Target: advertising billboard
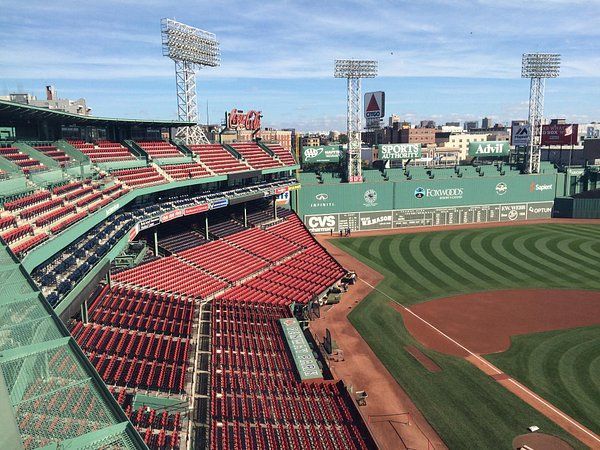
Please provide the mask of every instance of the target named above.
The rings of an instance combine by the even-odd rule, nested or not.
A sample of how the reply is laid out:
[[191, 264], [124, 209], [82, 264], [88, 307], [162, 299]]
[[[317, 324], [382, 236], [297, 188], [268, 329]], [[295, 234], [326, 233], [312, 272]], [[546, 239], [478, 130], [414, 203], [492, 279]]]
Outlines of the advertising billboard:
[[526, 146], [529, 144], [530, 132], [530, 127], [527, 123], [527, 125], [513, 125], [511, 132], [511, 144], [515, 146]]
[[261, 125], [261, 111], [251, 110], [245, 113], [242, 111], [234, 108], [227, 115], [226, 120], [227, 128], [234, 130], [242, 129], [249, 130], [256, 130], [260, 129]]
[[368, 212], [333, 213], [327, 214], [304, 215], [304, 223], [312, 233], [335, 232], [348, 228], [355, 231], [381, 230], [394, 228], [419, 227], [425, 227], [479, 223], [510, 222], [548, 218], [552, 217], [553, 201], [543, 201], [539, 202], [527, 202], [503, 204], [472, 205], [426, 208], [417, 208]]
[[365, 93], [364, 98], [364, 115], [366, 119], [382, 119], [385, 115], [385, 93], [382, 91], [375, 92], [371, 92]]
[[329, 145], [331, 146], [307, 147], [302, 147], [301, 157], [303, 163], [326, 163], [330, 162], [335, 163], [339, 162], [341, 153], [340, 145]]
[[379, 158], [383, 160], [391, 160], [420, 158], [422, 155], [421, 144], [378, 144], [379, 154]]
[[573, 145], [577, 143], [578, 124], [553, 124], [551, 125], [543, 125], [542, 128], [541, 145]]
[[485, 141], [483, 142], [475, 142], [469, 143], [468, 151], [468, 155], [472, 157], [499, 157], [508, 156], [510, 152], [510, 147], [508, 141]]

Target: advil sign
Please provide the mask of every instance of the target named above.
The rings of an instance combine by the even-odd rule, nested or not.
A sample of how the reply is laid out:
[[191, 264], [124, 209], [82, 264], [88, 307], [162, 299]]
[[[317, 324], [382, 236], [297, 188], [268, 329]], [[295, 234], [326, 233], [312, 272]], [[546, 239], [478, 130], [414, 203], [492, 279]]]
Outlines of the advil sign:
[[256, 130], [260, 129], [261, 125], [261, 111], [251, 110], [245, 113], [234, 108], [227, 116], [227, 128], [232, 129], [237, 129]]
[[510, 152], [509, 143], [504, 141], [490, 141], [488, 142], [478, 142], [470, 143], [468, 152], [469, 156], [486, 157], [490, 157], [507, 156]]

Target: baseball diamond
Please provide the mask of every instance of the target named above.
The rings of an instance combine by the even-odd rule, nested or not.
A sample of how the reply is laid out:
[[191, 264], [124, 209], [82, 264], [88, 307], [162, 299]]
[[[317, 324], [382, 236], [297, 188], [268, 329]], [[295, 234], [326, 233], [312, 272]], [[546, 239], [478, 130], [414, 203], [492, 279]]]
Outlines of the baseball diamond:
[[[581, 224], [545, 223], [504, 227], [464, 228], [423, 232], [391, 231], [379, 237], [372, 232], [360, 237], [328, 240], [351, 258], [355, 258], [381, 273], [385, 277], [364, 300], [353, 307], [348, 318], [449, 448], [510, 448], [512, 440], [533, 423], [545, 433], [559, 437], [574, 448], [593, 447], [598, 431], [598, 380], [600, 376], [600, 352], [596, 352], [600, 309], [600, 226], [593, 223]], [[416, 348], [442, 370], [429, 372], [406, 348]], [[554, 413], [531, 398], [536, 394], [558, 411]], [[565, 430], [558, 412], [573, 421]], [[484, 356], [496, 366], [488, 369], [480, 354], [497, 352]]]

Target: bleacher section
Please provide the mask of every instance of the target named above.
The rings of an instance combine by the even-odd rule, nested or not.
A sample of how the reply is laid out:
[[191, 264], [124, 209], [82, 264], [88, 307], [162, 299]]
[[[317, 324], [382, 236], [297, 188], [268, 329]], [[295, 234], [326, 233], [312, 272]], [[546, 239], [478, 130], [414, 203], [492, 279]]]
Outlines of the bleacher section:
[[262, 169], [282, 166], [283, 164], [274, 159], [255, 143], [236, 143], [231, 146], [238, 152], [239, 152], [252, 168], [257, 169]]
[[141, 148], [152, 158], [158, 159], [167, 158], [180, 157], [184, 156], [176, 147], [168, 142], [164, 141], [136, 141], [137, 145]]
[[126, 147], [117, 142], [107, 141], [99, 141], [95, 144], [85, 142], [81, 140], [69, 140], [69, 144], [76, 148], [83, 153], [88, 156], [93, 163], [98, 163], [116, 161], [136, 160]]
[[238, 172], [251, 169], [247, 165], [237, 159], [219, 144], [207, 144], [205, 145], [190, 145], [189, 147], [193, 152], [199, 156], [201, 161], [210, 169], [217, 174]]

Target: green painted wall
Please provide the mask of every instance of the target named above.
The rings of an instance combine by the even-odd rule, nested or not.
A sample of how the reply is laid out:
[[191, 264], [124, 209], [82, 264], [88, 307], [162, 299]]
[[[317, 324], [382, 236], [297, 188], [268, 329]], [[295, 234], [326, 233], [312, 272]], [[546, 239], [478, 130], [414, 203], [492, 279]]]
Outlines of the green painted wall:
[[298, 194], [298, 211], [299, 215], [347, 212], [456, 206], [525, 202], [553, 201], [557, 194], [557, 187], [562, 189], [562, 184], [557, 185], [557, 174], [534, 175], [463, 178], [403, 181], [373, 182], [350, 184], [304, 184]]

